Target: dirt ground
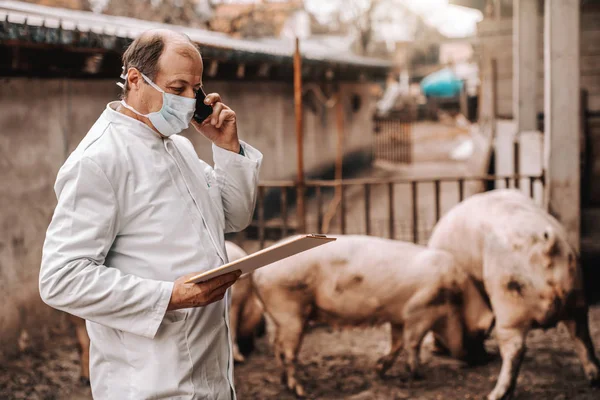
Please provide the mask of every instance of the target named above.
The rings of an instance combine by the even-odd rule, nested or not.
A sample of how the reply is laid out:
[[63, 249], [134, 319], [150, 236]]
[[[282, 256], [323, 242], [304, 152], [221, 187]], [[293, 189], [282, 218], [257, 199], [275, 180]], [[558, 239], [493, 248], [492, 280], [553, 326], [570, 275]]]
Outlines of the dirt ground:
[[[324, 328], [317, 328], [307, 334], [300, 352], [299, 376], [311, 399], [348, 399], [352, 400], [391, 399], [482, 399], [493, 387], [501, 366], [499, 357], [487, 365], [478, 367], [467, 367], [456, 361], [431, 355], [431, 339], [426, 338], [422, 354], [424, 380], [410, 381], [404, 369], [404, 356], [400, 357], [384, 381], [374, 373], [375, 361], [389, 349], [388, 327], [378, 328], [341, 330], [335, 331]], [[78, 382], [79, 364], [75, 335], [62, 334], [54, 337], [52, 349], [36, 354], [22, 354], [19, 358], [0, 366], [0, 399], [48, 399], [87, 400], [91, 398], [89, 390]], [[533, 331], [528, 338], [528, 349], [518, 382], [515, 400], [536, 399], [571, 399], [590, 400], [600, 398], [600, 390], [591, 388], [585, 379], [566, 330], [561, 326], [547, 331]], [[241, 400], [277, 400], [296, 399], [280, 384], [280, 371], [275, 362], [266, 337], [258, 339], [256, 350], [249, 356], [245, 364], [235, 366], [235, 377], [238, 396]], [[600, 306], [594, 306], [590, 313], [591, 330], [596, 347], [596, 352], [600, 354]], [[497, 355], [495, 341], [491, 338], [487, 344], [489, 350]]]
[[[404, 367], [404, 355], [399, 358], [384, 381], [374, 371], [375, 361], [389, 349], [389, 331], [386, 327], [334, 331], [319, 328], [309, 333], [305, 338], [300, 354], [299, 378], [313, 399], [383, 399], [482, 399], [494, 386], [501, 364], [499, 355], [488, 365], [477, 367], [467, 367], [451, 359], [434, 356], [430, 353], [432, 342], [431, 337], [427, 337], [421, 355], [424, 379], [419, 381], [410, 381]], [[584, 376], [567, 332], [563, 326], [546, 331], [532, 331], [528, 338], [528, 349], [519, 378], [515, 400], [534, 399], [600, 399], [600, 390], [590, 387]], [[249, 357], [246, 364], [236, 366], [236, 384], [240, 399], [276, 399], [283, 400], [296, 398], [288, 393], [280, 382], [280, 370], [276, 365], [266, 339], [262, 338], [258, 343], [257, 351]], [[590, 314], [592, 334], [598, 354], [600, 350], [600, 307], [594, 307]], [[486, 344], [490, 353], [499, 354], [493, 337]]]

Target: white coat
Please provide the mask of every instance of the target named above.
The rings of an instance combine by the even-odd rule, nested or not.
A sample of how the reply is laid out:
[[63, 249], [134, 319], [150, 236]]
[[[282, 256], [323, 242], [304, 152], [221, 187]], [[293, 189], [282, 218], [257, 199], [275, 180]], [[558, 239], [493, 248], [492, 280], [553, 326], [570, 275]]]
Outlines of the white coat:
[[86, 319], [90, 340], [90, 368], [92, 392], [95, 399], [234, 399], [232, 347], [229, 333], [227, 299], [199, 308], [166, 311], [175, 279], [186, 274], [210, 269], [227, 262], [223, 233], [244, 229], [250, 222], [254, 208], [262, 153], [243, 142], [244, 156], [213, 146], [214, 169], [198, 158], [190, 141], [179, 135], [163, 139], [147, 126], [116, 111], [118, 102], [112, 102], [59, 171], [55, 186], [58, 202], [45, 239], [39, 282], [41, 297], [50, 306]]

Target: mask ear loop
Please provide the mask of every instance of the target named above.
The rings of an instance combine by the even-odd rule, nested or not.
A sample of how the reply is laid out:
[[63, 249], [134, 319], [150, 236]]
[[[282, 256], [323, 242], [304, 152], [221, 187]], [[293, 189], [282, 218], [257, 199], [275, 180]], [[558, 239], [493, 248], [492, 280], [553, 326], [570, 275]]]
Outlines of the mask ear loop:
[[144, 80], [156, 90], [164, 94], [165, 94], [165, 91], [157, 85], [149, 78], [144, 74], [140, 72]]
[[120, 82], [116, 82], [116, 85], [122, 88], [124, 90], [127, 82], [128, 72], [126, 74], [125, 68], [126, 67], [122, 66], [122, 72], [120, 76], [120, 78], [124, 80], [124, 83]]

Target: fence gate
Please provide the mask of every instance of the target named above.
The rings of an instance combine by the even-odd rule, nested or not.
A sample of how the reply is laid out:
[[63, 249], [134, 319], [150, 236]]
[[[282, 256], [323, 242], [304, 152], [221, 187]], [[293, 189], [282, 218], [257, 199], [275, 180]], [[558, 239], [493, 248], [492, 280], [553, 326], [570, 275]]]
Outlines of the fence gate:
[[375, 160], [382, 160], [395, 163], [411, 163], [413, 150], [412, 129], [412, 120], [406, 115], [395, 115], [387, 117], [374, 117], [374, 124], [373, 156]]

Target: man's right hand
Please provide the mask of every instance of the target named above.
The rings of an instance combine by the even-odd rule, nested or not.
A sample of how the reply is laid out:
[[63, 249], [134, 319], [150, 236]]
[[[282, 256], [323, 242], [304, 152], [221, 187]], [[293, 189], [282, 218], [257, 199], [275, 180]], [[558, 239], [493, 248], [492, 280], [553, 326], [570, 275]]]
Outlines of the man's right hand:
[[167, 310], [175, 310], [185, 308], [201, 307], [223, 299], [227, 289], [234, 284], [241, 274], [240, 270], [222, 275], [201, 283], [185, 283], [188, 279], [197, 274], [195, 273], [180, 277], [174, 283], [170, 301]]

